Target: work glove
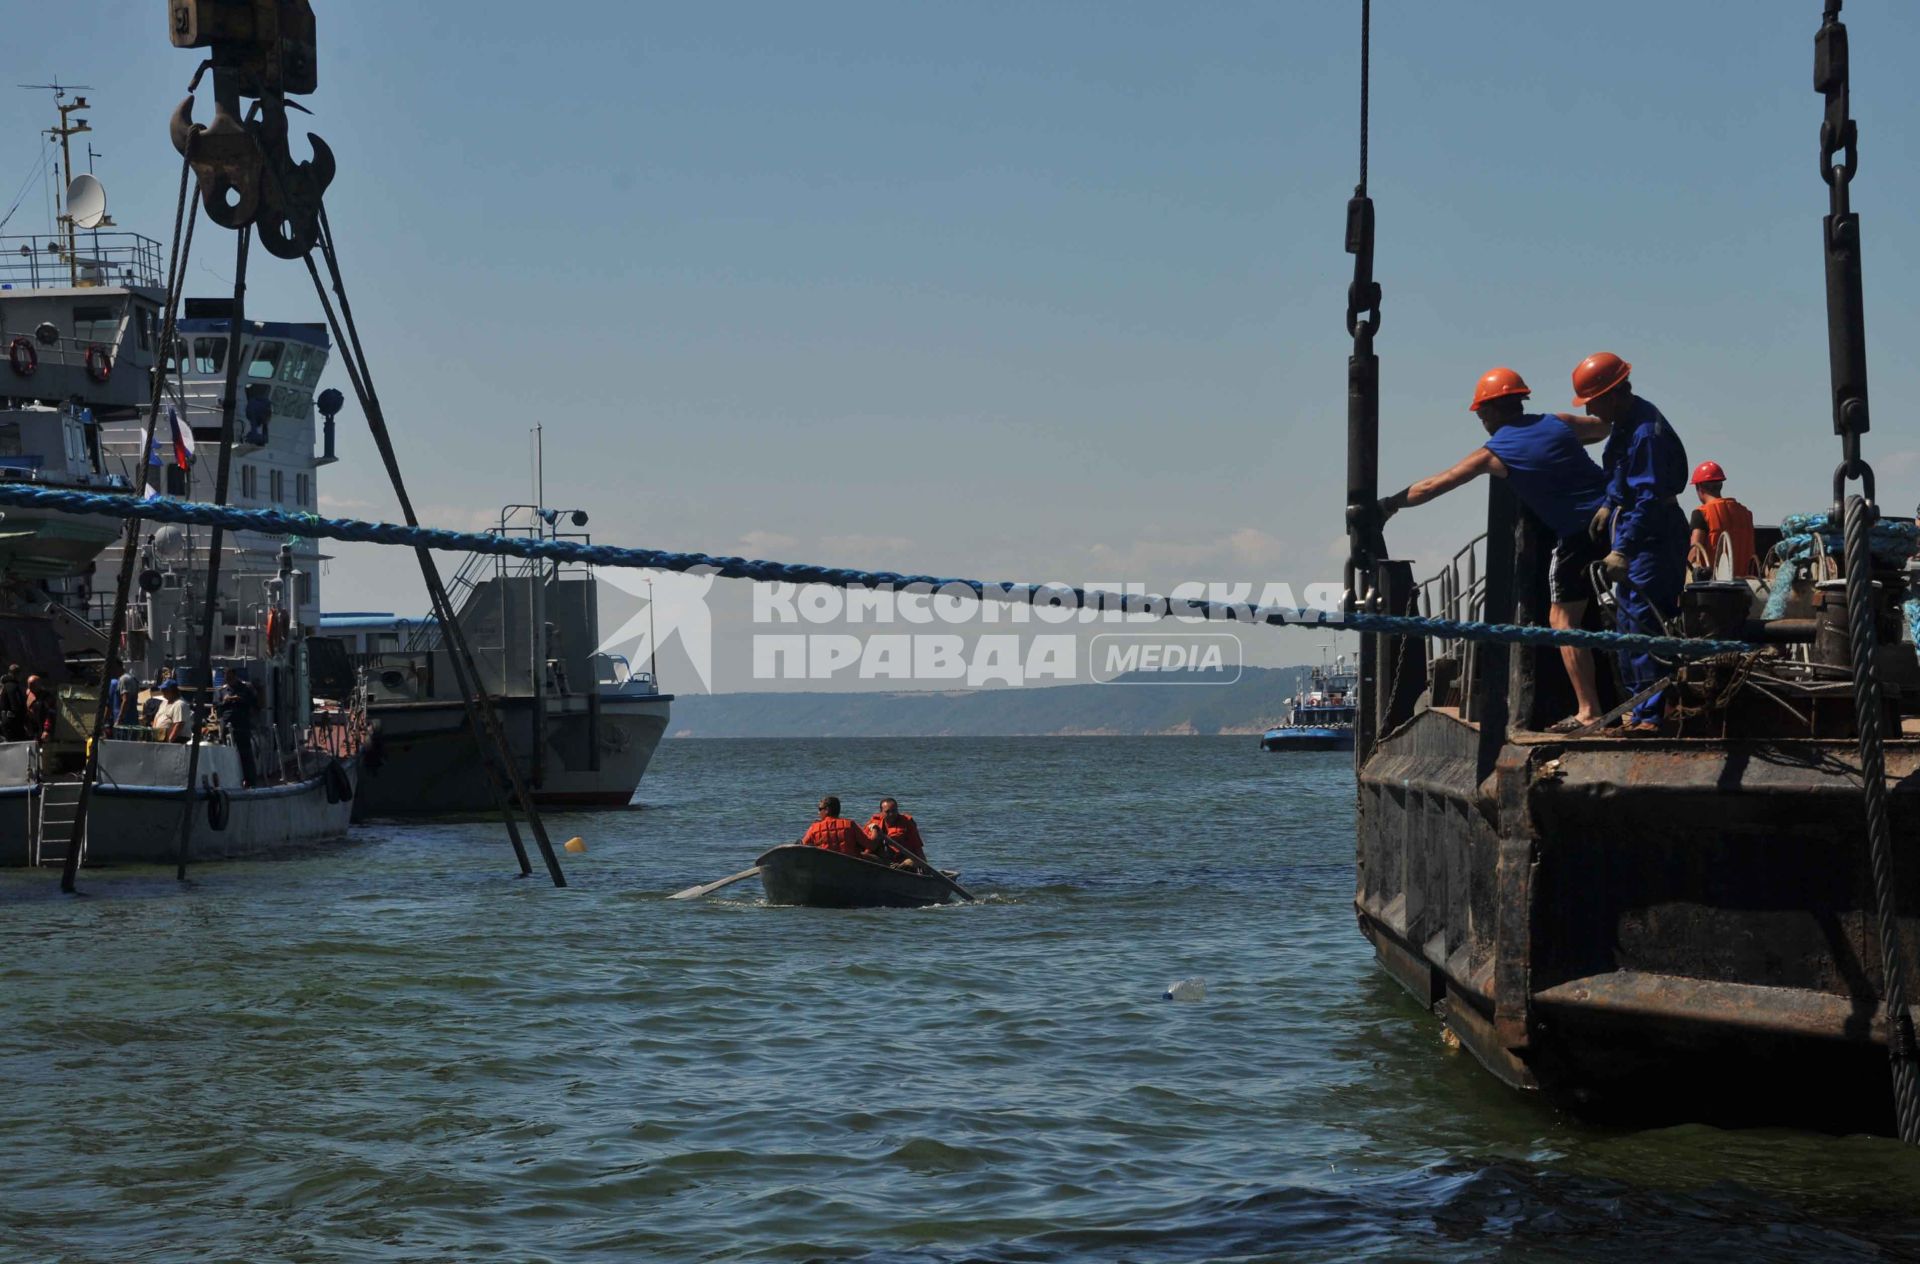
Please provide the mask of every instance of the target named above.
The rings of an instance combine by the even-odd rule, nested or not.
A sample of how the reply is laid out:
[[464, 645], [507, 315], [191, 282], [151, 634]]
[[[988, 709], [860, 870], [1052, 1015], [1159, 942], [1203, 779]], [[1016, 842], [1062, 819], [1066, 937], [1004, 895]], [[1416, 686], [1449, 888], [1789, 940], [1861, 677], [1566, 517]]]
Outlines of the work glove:
[[1604, 558], [1601, 564], [1603, 573], [1608, 582], [1617, 584], [1626, 582], [1628, 575], [1628, 561], [1625, 555], [1618, 551], [1612, 551]]
[[1603, 504], [1594, 514], [1589, 524], [1588, 530], [1589, 538], [1597, 542], [1607, 538], [1613, 511], [1610, 505]]
[[1407, 506], [1408, 496], [1408, 489], [1403, 489], [1377, 501], [1376, 508], [1379, 522], [1383, 524], [1399, 511]]

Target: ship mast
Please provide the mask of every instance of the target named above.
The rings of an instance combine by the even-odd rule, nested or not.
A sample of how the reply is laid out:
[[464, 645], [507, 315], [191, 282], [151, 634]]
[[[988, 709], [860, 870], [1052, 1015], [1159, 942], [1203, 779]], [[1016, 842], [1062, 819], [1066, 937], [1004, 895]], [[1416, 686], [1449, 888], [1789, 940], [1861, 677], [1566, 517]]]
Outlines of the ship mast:
[[[91, 108], [85, 96], [77, 96], [71, 101], [66, 100], [67, 91], [85, 89], [88, 85], [61, 85], [57, 79], [51, 84], [20, 85], [29, 89], [53, 91], [61, 122], [57, 127], [46, 129], [44, 135], [58, 139], [61, 147], [61, 178], [69, 184], [73, 178], [71, 137], [92, 131], [88, 120], [70, 117], [77, 111]], [[77, 228], [65, 199], [65, 184], [55, 181], [56, 217], [65, 241], [64, 252], [69, 270], [70, 285], [77, 287], [79, 283], [77, 264]]]

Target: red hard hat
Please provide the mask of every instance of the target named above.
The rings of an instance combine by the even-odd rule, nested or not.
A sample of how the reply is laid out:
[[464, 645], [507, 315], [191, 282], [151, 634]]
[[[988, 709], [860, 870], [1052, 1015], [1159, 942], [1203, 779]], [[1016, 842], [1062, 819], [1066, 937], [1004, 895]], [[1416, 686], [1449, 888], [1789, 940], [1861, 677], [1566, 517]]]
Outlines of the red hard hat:
[[1716, 461], [1706, 460], [1696, 466], [1689, 481], [1691, 486], [1706, 483], [1720, 483], [1725, 481], [1727, 477], [1722, 467]]
[[1469, 411], [1476, 411], [1491, 400], [1514, 395], [1525, 397], [1531, 394], [1530, 389], [1518, 373], [1510, 368], [1497, 367], [1480, 376]]
[[1573, 404], [1583, 406], [1595, 398], [1606, 393], [1626, 381], [1630, 374], [1632, 365], [1613, 353], [1601, 352], [1588, 357], [1577, 366], [1572, 375], [1574, 394]]

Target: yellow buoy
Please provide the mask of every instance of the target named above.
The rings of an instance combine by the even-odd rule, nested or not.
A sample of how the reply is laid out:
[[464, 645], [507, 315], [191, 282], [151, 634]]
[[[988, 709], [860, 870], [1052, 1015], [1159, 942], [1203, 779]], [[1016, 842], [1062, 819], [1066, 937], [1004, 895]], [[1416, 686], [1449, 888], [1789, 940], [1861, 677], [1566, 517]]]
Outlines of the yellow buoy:
[[565, 850], [570, 853], [579, 854], [587, 852], [588, 848], [583, 838], [578, 835], [567, 840], [563, 845]]

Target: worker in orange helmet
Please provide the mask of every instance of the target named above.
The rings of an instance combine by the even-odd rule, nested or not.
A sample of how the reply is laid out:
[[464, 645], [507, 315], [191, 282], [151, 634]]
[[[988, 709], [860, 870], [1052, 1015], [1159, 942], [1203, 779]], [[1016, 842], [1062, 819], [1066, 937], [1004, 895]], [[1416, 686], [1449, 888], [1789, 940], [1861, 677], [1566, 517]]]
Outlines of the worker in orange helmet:
[[[1585, 407], [1610, 428], [1601, 463], [1607, 479], [1607, 504], [1593, 516], [1592, 532], [1611, 548], [1603, 562], [1606, 577], [1616, 586], [1616, 627], [1621, 632], [1663, 635], [1666, 622], [1676, 616], [1686, 578], [1687, 520], [1676, 499], [1687, 484], [1688, 464], [1683, 444], [1658, 408], [1632, 391], [1631, 364], [1609, 351], [1588, 356], [1573, 370], [1574, 405]], [[1639, 697], [1623, 723], [1626, 733], [1657, 733], [1665, 713], [1665, 690], [1650, 690], [1659, 679], [1660, 665], [1645, 651], [1621, 652], [1622, 683]]]
[[[1557, 629], [1579, 628], [1592, 591], [1588, 572], [1604, 551], [1589, 535], [1589, 522], [1605, 503], [1605, 477], [1584, 448], [1607, 438], [1607, 426], [1595, 418], [1571, 414], [1529, 414], [1523, 405], [1531, 390], [1516, 371], [1500, 366], [1481, 376], [1470, 406], [1488, 434], [1487, 442], [1448, 470], [1419, 481], [1379, 502], [1381, 522], [1406, 506], [1424, 503], [1483, 474], [1505, 479], [1521, 502], [1556, 534], [1551, 561], [1549, 623]], [[1556, 731], [1571, 731], [1597, 722], [1602, 710], [1591, 652], [1564, 646], [1559, 650], [1576, 695], [1577, 714], [1553, 726]]]
[[1724, 549], [1731, 561], [1730, 578], [1744, 578], [1757, 572], [1757, 556], [1752, 513], [1745, 506], [1722, 491], [1727, 475], [1716, 461], [1708, 460], [1696, 465], [1690, 480], [1701, 503], [1692, 512], [1689, 523], [1690, 533], [1689, 562], [1698, 578], [1712, 578]]

